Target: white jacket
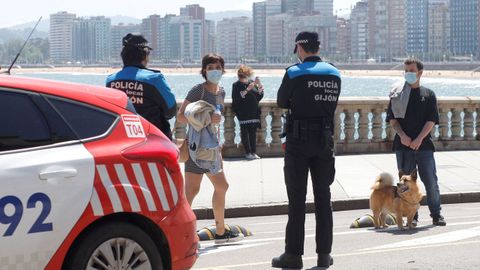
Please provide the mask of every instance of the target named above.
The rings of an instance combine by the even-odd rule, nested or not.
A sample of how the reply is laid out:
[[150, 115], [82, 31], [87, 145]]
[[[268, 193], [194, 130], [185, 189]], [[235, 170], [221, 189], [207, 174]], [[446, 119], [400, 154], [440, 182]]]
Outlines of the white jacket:
[[189, 126], [187, 135], [190, 157], [198, 167], [209, 170], [210, 173], [215, 174], [221, 172], [221, 160], [219, 140], [218, 139], [216, 130], [213, 129], [211, 125], [211, 114], [215, 109], [211, 104], [200, 99], [199, 101], [191, 103], [187, 105], [184, 114], [187, 119]]

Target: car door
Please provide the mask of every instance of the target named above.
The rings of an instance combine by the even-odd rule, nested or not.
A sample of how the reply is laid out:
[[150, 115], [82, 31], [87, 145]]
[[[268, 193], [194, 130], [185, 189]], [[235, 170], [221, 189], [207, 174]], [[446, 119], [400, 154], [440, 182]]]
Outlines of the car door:
[[0, 174], [0, 266], [9, 269], [43, 269], [63, 241], [86, 208], [91, 196], [94, 177], [94, 159], [69, 127], [54, 110], [46, 111], [48, 102], [41, 103], [43, 97], [31, 93], [0, 88]]

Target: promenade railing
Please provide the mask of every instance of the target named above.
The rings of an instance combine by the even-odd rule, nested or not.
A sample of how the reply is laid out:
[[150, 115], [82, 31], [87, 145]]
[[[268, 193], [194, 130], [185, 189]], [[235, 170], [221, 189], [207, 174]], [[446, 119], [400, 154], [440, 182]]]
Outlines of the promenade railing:
[[[335, 117], [335, 144], [337, 154], [352, 154], [385, 153], [391, 152], [395, 132], [385, 120], [389, 99], [385, 97], [341, 97], [339, 101]], [[480, 150], [480, 97], [438, 97], [439, 124], [434, 127], [431, 134], [437, 151], [460, 150]], [[275, 157], [282, 156], [281, 140], [279, 136], [282, 131], [282, 115], [286, 110], [278, 108], [275, 100], [265, 100], [260, 103], [261, 117], [261, 127], [257, 133], [257, 153], [264, 157]], [[227, 101], [225, 105], [225, 118], [221, 126], [223, 149], [224, 157], [240, 157], [244, 155], [239, 136], [240, 129], [231, 106], [231, 102]], [[174, 135], [178, 138], [186, 138], [186, 126], [181, 124], [177, 128]]]

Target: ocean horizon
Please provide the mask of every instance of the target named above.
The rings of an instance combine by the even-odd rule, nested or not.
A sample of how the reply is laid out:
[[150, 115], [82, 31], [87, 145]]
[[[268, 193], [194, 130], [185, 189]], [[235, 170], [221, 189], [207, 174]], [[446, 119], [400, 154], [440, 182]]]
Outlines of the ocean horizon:
[[[342, 84], [341, 97], [361, 96], [362, 97], [386, 97], [394, 85], [403, 81], [402, 76], [342, 76]], [[446, 78], [439, 77], [435, 78], [428, 77], [421, 80], [423, 86], [427, 87], [434, 91], [437, 96], [444, 96], [448, 97], [453, 96], [480, 96], [480, 80], [476, 79]], [[32, 77], [53, 80], [88, 84], [100, 86], [105, 86], [105, 82], [107, 75], [103, 73], [55, 72], [41, 73], [43, 72], [31, 72], [27, 73], [16, 73], [16, 76]], [[183, 99], [191, 88], [195, 85], [204, 81], [200, 74], [188, 73], [163, 73], [177, 99]], [[283, 75], [268, 74], [258, 74], [260, 77], [265, 88], [265, 99], [276, 99], [277, 92], [282, 80]], [[227, 100], [231, 98], [231, 91], [232, 85], [237, 79], [236, 74], [228, 73], [223, 76], [220, 84], [225, 88]]]

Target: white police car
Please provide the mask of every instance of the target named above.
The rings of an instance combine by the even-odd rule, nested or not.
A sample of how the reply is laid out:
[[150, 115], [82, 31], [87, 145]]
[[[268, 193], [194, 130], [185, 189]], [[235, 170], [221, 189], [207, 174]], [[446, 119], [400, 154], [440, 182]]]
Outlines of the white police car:
[[177, 160], [179, 151], [158, 129], [128, 109], [128, 98], [122, 91], [98, 87], [0, 75], [0, 270], [28, 269], [189, 269], [195, 262], [197, 254], [196, 219], [183, 194], [183, 180]]

